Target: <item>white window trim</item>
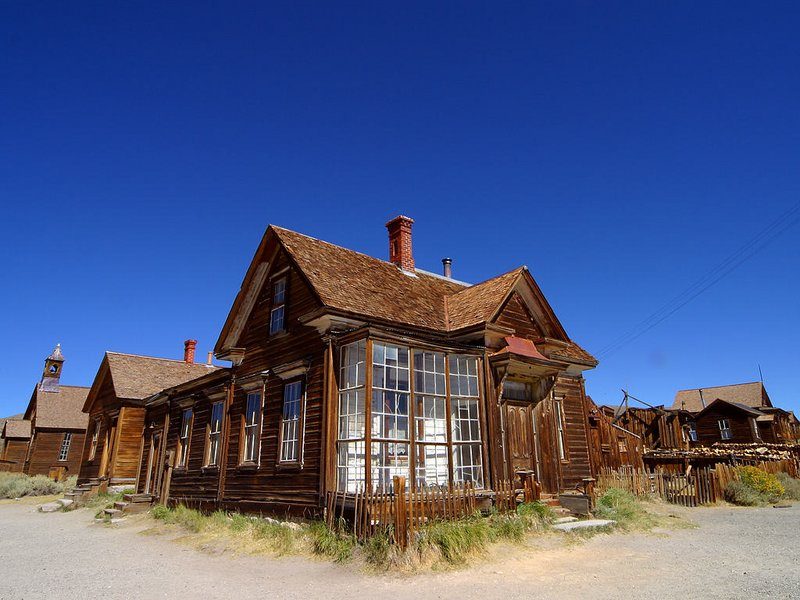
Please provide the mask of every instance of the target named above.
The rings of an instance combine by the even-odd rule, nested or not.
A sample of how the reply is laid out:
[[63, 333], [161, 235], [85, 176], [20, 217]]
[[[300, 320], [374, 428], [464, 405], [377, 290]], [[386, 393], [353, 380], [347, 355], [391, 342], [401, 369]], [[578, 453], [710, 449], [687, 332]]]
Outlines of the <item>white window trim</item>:
[[[251, 464], [260, 465], [261, 453], [261, 438], [263, 423], [264, 402], [265, 392], [263, 388], [256, 390], [248, 391], [245, 400], [245, 409], [243, 415], [244, 420], [243, 433], [241, 463], [245, 465]], [[249, 426], [247, 424], [247, 410], [250, 396], [259, 395], [259, 400], [256, 413], [256, 423]], [[255, 454], [254, 458], [248, 460], [247, 456], [249, 448], [247, 444], [248, 434], [248, 427], [256, 429], [253, 447]]]
[[[282, 406], [280, 423], [279, 450], [279, 462], [282, 464], [302, 464], [303, 458], [305, 419], [306, 393], [306, 385], [304, 379], [298, 379], [284, 384]], [[300, 404], [296, 421], [295, 436], [293, 440], [296, 445], [296, 458], [284, 458], [284, 452], [285, 443], [287, 440], [284, 436], [284, 426], [287, 422], [284, 418], [284, 414], [286, 406], [286, 394], [290, 386], [300, 385], [300, 394], [298, 400]]]

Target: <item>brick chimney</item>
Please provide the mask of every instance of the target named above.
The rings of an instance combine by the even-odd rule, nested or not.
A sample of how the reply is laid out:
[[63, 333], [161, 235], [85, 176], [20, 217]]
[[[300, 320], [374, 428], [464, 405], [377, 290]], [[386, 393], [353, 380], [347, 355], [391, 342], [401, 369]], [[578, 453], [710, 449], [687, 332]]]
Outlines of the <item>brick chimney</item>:
[[184, 341], [184, 362], [191, 364], [195, 363], [194, 362], [195, 352], [197, 341], [192, 339]]
[[415, 268], [412, 250], [412, 235], [411, 231], [414, 220], [401, 214], [385, 224], [389, 234], [389, 261], [406, 271], [413, 272]]

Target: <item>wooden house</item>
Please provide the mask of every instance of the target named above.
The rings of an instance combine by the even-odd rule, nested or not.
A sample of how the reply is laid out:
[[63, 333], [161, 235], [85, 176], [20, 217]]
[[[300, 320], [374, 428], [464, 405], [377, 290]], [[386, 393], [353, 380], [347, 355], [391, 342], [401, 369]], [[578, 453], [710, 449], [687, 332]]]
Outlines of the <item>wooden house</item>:
[[10, 418], [4, 420], [0, 437], [0, 471], [23, 472], [30, 442], [31, 434], [31, 422], [20, 418]]
[[725, 442], [744, 443], [751, 442], [792, 443], [798, 440], [797, 420], [793, 413], [774, 406], [762, 382], [748, 383], [687, 390], [677, 392], [672, 408], [691, 412], [694, 416], [699, 444], [706, 445], [715, 442]]
[[184, 347], [184, 360], [178, 360], [112, 352], [106, 352], [82, 408], [89, 421], [87, 436], [80, 462], [79, 484], [96, 484], [104, 482], [108, 485], [123, 488], [135, 485], [140, 464], [145, 423], [144, 399], [164, 388], [195, 379], [217, 368], [207, 364], [194, 363], [195, 340], [186, 340]]
[[141, 492], [191, 505], [251, 511], [320, 512], [328, 492], [355, 492], [361, 489], [390, 489], [394, 476], [404, 476], [410, 488], [468, 482], [489, 496], [496, 483], [532, 473], [546, 495], [581, 489], [595, 468], [589, 446], [589, 421], [583, 374], [598, 362], [570, 338], [526, 266], [472, 286], [452, 278], [448, 258], [443, 276], [417, 268], [412, 253], [412, 219], [401, 216], [389, 222], [389, 261], [381, 260], [272, 225], [260, 242], [215, 346], [216, 357], [231, 362], [232, 367], [162, 391], [147, 399], [145, 441], [137, 488]]
[[639, 436], [642, 440], [645, 448], [651, 450], [674, 449], [685, 449], [698, 442], [696, 427], [693, 414], [685, 410], [665, 408], [664, 406], [646, 407], [629, 407], [610, 408], [614, 423]]
[[30, 422], [30, 441], [23, 471], [30, 475], [44, 474], [59, 478], [78, 474], [80, 462], [80, 456], [86, 429], [87, 417], [81, 410], [89, 389], [85, 387], [62, 385], [60, 380], [65, 359], [58, 344], [52, 354], [45, 359], [45, 364], [41, 380], [35, 387], [24, 415], [24, 419]]

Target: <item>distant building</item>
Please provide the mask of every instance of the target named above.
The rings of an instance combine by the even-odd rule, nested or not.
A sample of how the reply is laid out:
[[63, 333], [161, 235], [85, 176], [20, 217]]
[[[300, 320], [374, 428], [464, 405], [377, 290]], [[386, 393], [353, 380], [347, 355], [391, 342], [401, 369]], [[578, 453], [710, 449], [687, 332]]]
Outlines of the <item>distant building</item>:
[[82, 411], [89, 387], [61, 385], [60, 380], [65, 359], [58, 344], [51, 355], [46, 358], [41, 380], [35, 387], [23, 418], [30, 423], [30, 441], [23, 471], [30, 475], [41, 474], [55, 476], [77, 475], [88, 418]]

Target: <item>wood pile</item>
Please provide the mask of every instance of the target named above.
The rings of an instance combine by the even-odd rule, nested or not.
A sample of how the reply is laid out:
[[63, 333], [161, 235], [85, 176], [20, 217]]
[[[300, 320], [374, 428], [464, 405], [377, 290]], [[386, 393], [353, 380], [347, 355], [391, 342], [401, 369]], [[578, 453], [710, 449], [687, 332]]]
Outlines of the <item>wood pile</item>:
[[739, 462], [756, 460], [760, 461], [769, 460], [775, 461], [790, 460], [800, 458], [800, 444], [779, 444], [763, 443], [759, 444], [753, 443], [745, 444], [723, 443], [716, 443], [710, 447], [697, 447], [686, 450], [674, 449], [657, 449], [645, 451], [645, 460], [672, 459], [684, 459], [688, 460], [709, 459], [722, 459], [718, 462], [728, 461]]

